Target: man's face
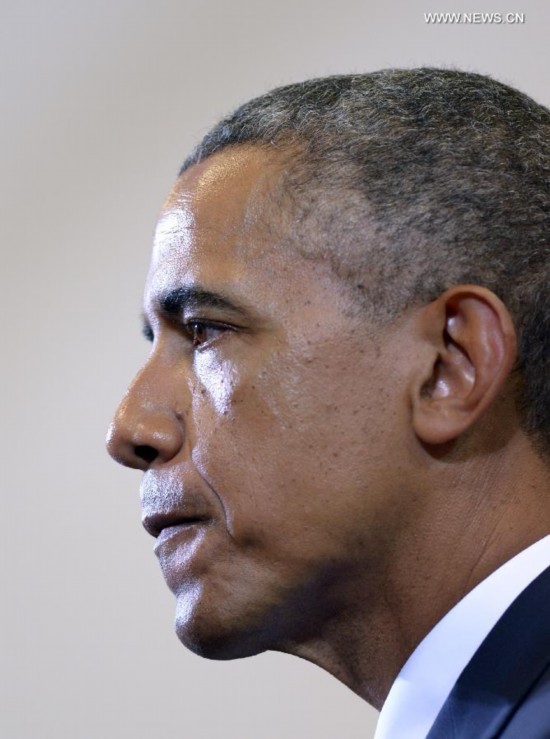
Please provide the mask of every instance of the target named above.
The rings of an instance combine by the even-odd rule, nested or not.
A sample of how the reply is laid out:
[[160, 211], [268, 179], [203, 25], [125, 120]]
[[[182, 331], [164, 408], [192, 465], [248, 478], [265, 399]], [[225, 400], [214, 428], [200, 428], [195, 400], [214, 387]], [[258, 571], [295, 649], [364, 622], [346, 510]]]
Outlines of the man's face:
[[404, 510], [398, 495], [403, 399], [398, 390], [399, 330], [386, 330], [383, 341], [355, 307], [342, 284], [324, 261], [306, 260], [295, 252], [279, 224], [271, 189], [278, 176], [276, 168], [259, 149], [241, 147], [218, 154], [185, 172], [170, 194], [158, 224], [144, 302], [146, 330], [153, 342], [149, 359], [132, 384], [117, 413], [110, 435], [110, 451], [119, 461], [145, 470], [141, 489], [144, 525], [158, 539], [155, 548], [166, 580], [177, 599], [176, 629], [182, 641], [193, 650], [214, 657], [244, 656], [269, 648], [281, 649], [319, 637], [326, 625], [365, 607], [365, 599], [381, 581]]

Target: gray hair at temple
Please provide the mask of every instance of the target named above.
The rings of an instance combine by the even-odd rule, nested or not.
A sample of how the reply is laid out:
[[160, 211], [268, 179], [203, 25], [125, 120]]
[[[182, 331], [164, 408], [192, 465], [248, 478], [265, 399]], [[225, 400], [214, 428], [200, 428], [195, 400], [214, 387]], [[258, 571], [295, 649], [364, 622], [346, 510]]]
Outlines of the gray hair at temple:
[[540, 452], [550, 456], [550, 111], [517, 90], [481, 75], [450, 70], [424, 68], [327, 77], [278, 88], [241, 106], [211, 130], [184, 163], [181, 171], [231, 145], [259, 145], [284, 164], [278, 195], [291, 240], [305, 257], [327, 257], [373, 319], [389, 320], [409, 306], [430, 301], [452, 285], [469, 282], [487, 287], [500, 297], [510, 310], [518, 333], [519, 357], [515, 371], [520, 380], [519, 405], [524, 429], [531, 434]]

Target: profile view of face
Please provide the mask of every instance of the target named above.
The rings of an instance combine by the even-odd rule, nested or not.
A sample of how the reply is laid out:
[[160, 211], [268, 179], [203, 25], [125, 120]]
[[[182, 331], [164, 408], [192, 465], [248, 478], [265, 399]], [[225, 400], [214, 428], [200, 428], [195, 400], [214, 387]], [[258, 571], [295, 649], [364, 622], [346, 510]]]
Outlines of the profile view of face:
[[278, 169], [262, 150], [241, 146], [222, 151], [185, 171], [169, 195], [158, 222], [144, 300], [145, 334], [153, 341], [150, 356], [130, 387], [117, 412], [108, 436], [109, 452], [123, 464], [144, 470], [141, 490], [143, 525], [156, 539], [155, 548], [166, 582], [176, 597], [176, 630], [182, 642], [197, 653], [218, 658], [241, 657], [268, 649], [285, 650], [318, 638], [334, 619], [364, 608], [364, 596], [382, 580], [405, 504], [399, 495], [399, 454], [408, 441], [400, 420], [405, 412], [399, 391], [400, 355], [407, 350], [399, 324], [380, 335], [364, 317], [326, 260], [300, 257], [278, 218], [273, 188]]

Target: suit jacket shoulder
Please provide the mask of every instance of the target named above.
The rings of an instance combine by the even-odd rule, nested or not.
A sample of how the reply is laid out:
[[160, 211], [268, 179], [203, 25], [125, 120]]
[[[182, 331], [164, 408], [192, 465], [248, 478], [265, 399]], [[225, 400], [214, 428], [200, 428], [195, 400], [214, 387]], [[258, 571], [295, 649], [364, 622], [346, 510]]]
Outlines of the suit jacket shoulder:
[[549, 739], [550, 735], [550, 666], [543, 673], [525, 699], [511, 716], [510, 720], [506, 725], [501, 735], [504, 739]]
[[550, 739], [550, 567], [535, 579], [513, 602], [490, 632], [460, 676], [428, 735], [428, 739]]

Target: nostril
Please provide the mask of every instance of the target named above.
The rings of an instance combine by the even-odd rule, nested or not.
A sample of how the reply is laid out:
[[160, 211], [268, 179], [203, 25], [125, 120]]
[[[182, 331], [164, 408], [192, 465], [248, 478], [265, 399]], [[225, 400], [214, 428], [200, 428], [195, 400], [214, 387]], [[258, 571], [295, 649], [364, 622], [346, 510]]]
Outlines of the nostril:
[[151, 446], [147, 445], [138, 445], [134, 447], [134, 451], [135, 455], [144, 461], [148, 464], [150, 464], [156, 459], [158, 455], [158, 451]]

